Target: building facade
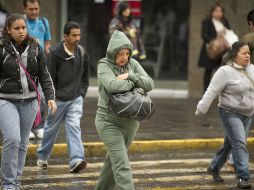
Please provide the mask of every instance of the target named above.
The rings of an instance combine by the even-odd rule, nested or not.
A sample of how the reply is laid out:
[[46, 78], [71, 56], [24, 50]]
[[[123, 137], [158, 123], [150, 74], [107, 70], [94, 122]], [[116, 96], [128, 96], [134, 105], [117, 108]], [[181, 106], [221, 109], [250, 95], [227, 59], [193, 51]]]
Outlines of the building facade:
[[[194, 97], [202, 95], [202, 81], [203, 69], [197, 66], [199, 51], [202, 45], [201, 32], [201, 23], [209, 11], [210, 7], [217, 1], [215, 0], [140, 0], [142, 4], [142, 16], [140, 17], [142, 30], [142, 35], [147, 51], [148, 58], [146, 62], [142, 63], [147, 71], [155, 78], [159, 80], [182, 80], [187, 81], [188, 85], [189, 96]], [[74, 20], [80, 23], [82, 30], [82, 35], [81, 44], [86, 46], [89, 52], [91, 64], [91, 72], [95, 77], [96, 73], [97, 60], [105, 56], [106, 48], [109, 37], [108, 32], [108, 24], [113, 15], [112, 4], [112, 0], [87, 0], [83, 1], [77, 0], [41, 0], [41, 15], [47, 17], [50, 23], [53, 40], [53, 44], [62, 40], [63, 25], [68, 20]], [[246, 16], [249, 11], [254, 8], [254, 0], [243, 1], [241, 0], [222, 0], [225, 10], [225, 15], [228, 19], [232, 28], [236, 33], [240, 37], [249, 31], [246, 20]], [[23, 13], [22, 0], [1, 0], [3, 6], [11, 13]]]

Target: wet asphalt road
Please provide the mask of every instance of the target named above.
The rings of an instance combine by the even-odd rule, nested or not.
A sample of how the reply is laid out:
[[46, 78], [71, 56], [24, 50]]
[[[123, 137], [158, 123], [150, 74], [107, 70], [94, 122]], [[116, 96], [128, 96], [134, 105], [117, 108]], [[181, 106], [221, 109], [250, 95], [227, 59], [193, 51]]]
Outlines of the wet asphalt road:
[[[182, 151], [166, 152], [160, 152], [156, 154], [142, 154], [130, 155], [131, 165], [132, 166], [133, 178], [136, 190], [197, 190], [195, 189], [204, 190], [236, 190], [235, 183], [235, 176], [233, 172], [229, 167], [225, 166], [222, 171], [222, 175], [226, 182], [220, 184], [213, 182], [211, 176], [206, 173], [206, 169], [215, 150], [199, 150], [194, 152], [191, 150], [180, 150]], [[22, 178], [23, 189], [28, 190], [40, 190], [44, 189], [53, 190], [90, 190], [94, 189], [97, 180], [103, 163], [103, 158], [88, 158], [88, 168], [82, 171], [78, 174], [72, 174], [68, 173], [67, 160], [63, 158], [56, 160], [50, 160], [49, 166], [46, 171], [35, 166], [35, 160], [30, 160], [27, 164], [24, 174]], [[254, 162], [253, 155], [251, 155], [250, 169], [252, 174], [254, 174]]]
[[[175, 189], [182, 190], [194, 189], [209, 190], [235, 190], [235, 178], [233, 172], [226, 167], [223, 170], [223, 175], [226, 180], [224, 184], [217, 184], [212, 181], [210, 176], [206, 174], [206, 169], [215, 150], [181, 150], [183, 151], [165, 152], [161, 152], [150, 154], [129, 155], [132, 162], [133, 173], [136, 190], [171, 190]], [[158, 99], [154, 99], [156, 108], [155, 113], [149, 121], [143, 121], [138, 132], [135, 140], [152, 140], [204, 138], [216, 138], [223, 137], [223, 132], [219, 125], [217, 117], [217, 107], [215, 102], [208, 113], [205, 117], [198, 117], [194, 116], [195, 109], [198, 99], [172, 99], [168, 98]], [[41, 189], [58, 190], [76, 190], [83, 189], [90, 190], [94, 189], [102, 164], [104, 158], [88, 158], [89, 164], [87, 169], [78, 174], [68, 174], [67, 158], [59, 158], [50, 160], [50, 167], [46, 171], [36, 167], [35, 160], [28, 160], [23, 180], [24, 189], [32, 189], [37, 190]], [[84, 104], [85, 113], [81, 121], [82, 131], [82, 135], [84, 142], [100, 141], [94, 125], [94, 121], [96, 110], [97, 98], [86, 98]], [[65, 142], [65, 136], [64, 129], [62, 126], [57, 143]], [[251, 172], [254, 173], [254, 162], [253, 155], [251, 155]], [[252, 130], [250, 136], [254, 135]]]
[[[223, 170], [223, 175], [226, 179], [225, 183], [219, 185], [213, 182], [210, 177], [206, 172], [206, 168], [215, 150], [201, 150], [193, 152], [192, 150], [183, 150], [175, 152], [160, 152], [149, 155], [130, 155], [133, 171], [135, 185], [137, 190], [165, 190], [181, 189], [186, 190], [191, 189], [212, 190], [235, 190], [235, 184], [234, 174], [226, 166]], [[155, 106], [155, 112], [150, 120], [141, 122], [140, 128], [135, 139], [136, 140], [154, 140], [177, 139], [208, 138], [218, 138], [223, 137], [223, 132], [218, 123], [216, 102], [213, 104], [208, 114], [203, 117], [196, 117], [194, 114], [198, 99], [186, 99], [154, 98]], [[36, 160], [27, 160], [25, 171], [22, 180], [24, 190], [37, 190], [41, 189], [56, 190], [78, 190], [82, 189], [91, 190], [94, 188], [97, 179], [103, 162], [103, 157], [98, 158], [87, 158], [89, 162], [87, 169], [78, 174], [68, 174], [68, 158], [61, 158], [51, 159], [48, 170], [42, 170], [36, 166]], [[84, 142], [93, 142], [100, 141], [94, 123], [96, 111], [97, 98], [86, 98], [84, 104], [84, 115], [81, 122], [82, 132], [82, 137]], [[60, 131], [57, 143], [65, 143], [65, 137], [64, 126]], [[251, 171], [254, 175], [254, 162], [253, 155], [251, 155]], [[40, 141], [35, 140], [30, 143], [39, 143]], [[253, 137], [253, 128], [249, 134]]]
[[[194, 115], [198, 99], [190, 99], [192, 98], [184, 99], [158, 98], [153, 99], [155, 106], [155, 111], [152, 117], [147, 121], [141, 121], [140, 128], [135, 139], [136, 140], [155, 140], [178, 139], [206, 138], [218, 138], [223, 137], [223, 131], [220, 126], [218, 121], [217, 110], [217, 106], [215, 102], [206, 116], [198, 117]], [[94, 122], [96, 113], [97, 103], [97, 98], [85, 98], [84, 105], [84, 114], [81, 121], [82, 137], [84, 142], [95, 142], [100, 141], [99, 137], [96, 130]], [[65, 134], [64, 127], [62, 126], [56, 143], [65, 143]], [[250, 132], [250, 136], [253, 136], [254, 132], [252, 129]], [[33, 141], [30, 143], [37, 143], [37, 140]]]

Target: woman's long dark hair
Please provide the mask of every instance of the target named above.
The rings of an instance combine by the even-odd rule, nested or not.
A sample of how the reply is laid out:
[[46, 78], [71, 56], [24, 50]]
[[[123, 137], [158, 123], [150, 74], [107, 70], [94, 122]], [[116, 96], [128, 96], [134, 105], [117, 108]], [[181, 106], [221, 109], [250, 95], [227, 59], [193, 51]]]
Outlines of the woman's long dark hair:
[[223, 57], [222, 62], [222, 64], [220, 65], [232, 64], [234, 60], [237, 56], [238, 53], [242, 47], [247, 45], [248, 46], [250, 45], [246, 42], [237, 41], [239, 42], [235, 42], [229, 50], [227, 51]]
[[[26, 20], [23, 15], [19, 14], [12, 14], [7, 17], [5, 25], [2, 32], [3, 38], [10, 40], [12, 39], [11, 35], [9, 34], [7, 29], [10, 28], [11, 28], [12, 24], [17, 20], [24, 20], [25, 24], [26, 22]], [[28, 33], [27, 33], [25, 41], [26, 40], [30, 40], [35, 41], [34, 39], [30, 37]]]

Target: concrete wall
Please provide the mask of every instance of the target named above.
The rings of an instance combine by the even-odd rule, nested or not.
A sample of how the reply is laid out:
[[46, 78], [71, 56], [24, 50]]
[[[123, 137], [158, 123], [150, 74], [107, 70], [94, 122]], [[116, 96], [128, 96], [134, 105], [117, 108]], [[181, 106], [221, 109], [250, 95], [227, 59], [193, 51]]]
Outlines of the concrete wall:
[[[209, 11], [210, 7], [217, 1], [214, 0], [192, 0], [190, 10], [190, 27], [189, 46], [188, 79], [188, 84], [189, 96], [193, 97], [202, 96], [203, 87], [202, 89], [203, 84], [202, 79], [203, 81], [203, 76], [204, 68], [198, 68], [197, 64], [200, 50], [202, 44], [201, 33], [201, 24], [202, 20], [206, 15]], [[241, 0], [224, 0], [220, 2], [222, 2], [225, 8], [225, 17], [229, 20], [231, 27], [238, 35], [240, 37], [249, 31], [249, 29], [246, 20], [246, 16], [249, 11], [254, 8], [254, 0], [249, 0], [245, 1]]]
[[[46, 17], [49, 21], [51, 29], [52, 39], [52, 43], [54, 43], [60, 39], [60, 35], [59, 34], [60, 30], [59, 30], [61, 19], [60, 20], [61, 6], [61, 0], [41, 0], [41, 10], [40, 14], [42, 17]], [[23, 7], [22, 0], [1, 0], [1, 2], [4, 8], [10, 13], [19, 13], [23, 14]]]

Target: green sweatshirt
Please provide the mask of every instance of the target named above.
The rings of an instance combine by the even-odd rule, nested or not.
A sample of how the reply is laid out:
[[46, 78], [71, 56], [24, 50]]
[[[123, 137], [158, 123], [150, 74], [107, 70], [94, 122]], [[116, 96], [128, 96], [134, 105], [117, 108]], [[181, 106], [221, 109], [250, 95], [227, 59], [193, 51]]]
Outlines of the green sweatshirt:
[[128, 80], [120, 80], [115, 77], [119, 75], [124, 73], [120, 72], [124, 69], [117, 65], [115, 61], [116, 55], [119, 50], [126, 48], [130, 50], [130, 54], [132, 53], [133, 47], [129, 39], [125, 35], [125, 34], [121, 32], [116, 30], [112, 35], [108, 45], [106, 57], [100, 60], [98, 64], [97, 71], [98, 82], [99, 88], [98, 111], [97, 112], [102, 114], [106, 114], [108, 113], [114, 116], [115, 115], [108, 110], [108, 105], [111, 94], [125, 92], [130, 90], [134, 87], [139, 87], [143, 89], [148, 92], [154, 88], [154, 83], [152, 79], [144, 70], [138, 62], [130, 57], [128, 64]]

